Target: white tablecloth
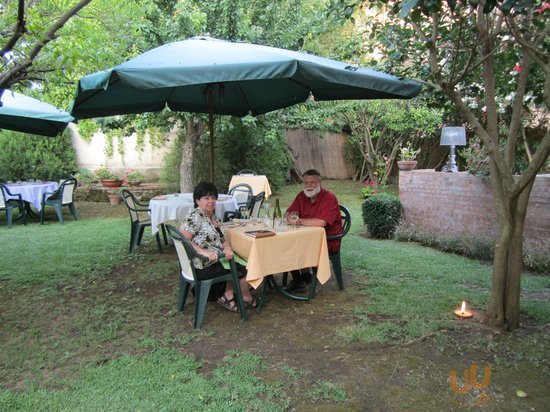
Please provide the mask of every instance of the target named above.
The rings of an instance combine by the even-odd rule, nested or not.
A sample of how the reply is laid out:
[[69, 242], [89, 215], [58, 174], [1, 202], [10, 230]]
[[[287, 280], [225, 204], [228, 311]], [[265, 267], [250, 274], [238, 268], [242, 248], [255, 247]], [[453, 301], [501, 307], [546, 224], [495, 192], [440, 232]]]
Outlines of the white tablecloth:
[[[149, 204], [153, 235], [158, 231], [158, 225], [173, 220], [183, 220], [194, 207], [192, 193], [184, 193], [177, 195], [172, 195], [158, 196], [152, 199]], [[221, 222], [226, 211], [236, 211], [238, 206], [236, 200], [231, 196], [220, 194], [216, 203], [216, 214]]]
[[18, 183], [5, 184], [9, 190], [13, 194], [20, 194], [23, 200], [33, 205], [37, 211], [41, 211], [41, 203], [43, 194], [47, 192], [51, 193], [58, 189], [60, 183], [56, 182], [22, 182]]

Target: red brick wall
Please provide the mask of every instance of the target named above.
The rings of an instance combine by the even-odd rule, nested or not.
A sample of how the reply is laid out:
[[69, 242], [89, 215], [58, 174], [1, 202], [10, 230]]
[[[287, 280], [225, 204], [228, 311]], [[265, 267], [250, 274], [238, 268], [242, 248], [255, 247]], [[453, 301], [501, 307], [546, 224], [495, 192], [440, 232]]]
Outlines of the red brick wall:
[[[466, 172], [454, 173], [437, 172], [432, 169], [407, 171], [399, 171], [399, 194], [404, 210], [404, 215], [407, 222], [423, 229], [460, 233], [464, 232], [481, 234], [494, 238], [498, 232], [498, 226], [490, 182], [485, 182], [481, 178], [470, 175]], [[525, 225], [525, 240], [531, 240], [550, 239], [550, 174], [537, 176], [530, 198]]]

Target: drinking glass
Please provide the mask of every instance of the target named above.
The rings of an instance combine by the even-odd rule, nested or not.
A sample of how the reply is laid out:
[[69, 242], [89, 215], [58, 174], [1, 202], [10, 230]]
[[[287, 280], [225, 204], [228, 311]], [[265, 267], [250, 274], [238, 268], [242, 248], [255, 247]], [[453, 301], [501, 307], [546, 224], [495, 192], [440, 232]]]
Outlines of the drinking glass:
[[250, 216], [250, 211], [249, 209], [245, 209], [240, 212], [243, 219], [248, 220]]
[[294, 230], [295, 228], [296, 230], [299, 220], [299, 213], [296, 211], [292, 211], [290, 214], [290, 222], [292, 225]]

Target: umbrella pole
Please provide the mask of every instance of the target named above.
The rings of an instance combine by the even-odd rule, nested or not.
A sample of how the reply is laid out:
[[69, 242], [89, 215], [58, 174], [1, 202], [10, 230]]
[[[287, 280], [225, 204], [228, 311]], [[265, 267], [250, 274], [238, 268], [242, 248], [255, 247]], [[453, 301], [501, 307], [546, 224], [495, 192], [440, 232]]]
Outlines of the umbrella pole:
[[215, 184], [215, 164], [214, 141], [214, 127], [213, 104], [213, 86], [208, 84], [207, 91], [207, 100], [209, 119], [210, 146], [210, 162], [211, 182]]

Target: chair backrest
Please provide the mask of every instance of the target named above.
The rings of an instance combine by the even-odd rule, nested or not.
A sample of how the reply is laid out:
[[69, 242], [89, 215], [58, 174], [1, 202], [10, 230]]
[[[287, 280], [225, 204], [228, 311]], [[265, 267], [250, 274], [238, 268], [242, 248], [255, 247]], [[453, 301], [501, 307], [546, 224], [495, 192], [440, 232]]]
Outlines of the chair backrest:
[[137, 200], [133, 194], [128, 190], [123, 188], [122, 192], [122, 196], [125, 204], [129, 212], [129, 213], [132, 223], [138, 222], [139, 220], [139, 215], [137, 206]]
[[239, 208], [244, 205], [244, 207], [248, 206], [251, 200], [253, 195], [253, 191], [250, 185], [243, 183], [241, 183], [236, 185], [229, 189], [228, 194], [234, 196], [237, 201]]
[[60, 190], [62, 194], [62, 204], [68, 204], [73, 202], [73, 194], [75, 189], [77, 185], [77, 180], [74, 178], [70, 178], [65, 180], [61, 183], [59, 190]]
[[243, 169], [239, 171], [238, 170], [237, 175], [247, 175], [245, 174], [257, 175], [257, 174], [254, 170], [250, 169]]
[[180, 266], [181, 274], [184, 278], [190, 281], [196, 281], [196, 274], [194, 265], [192, 261], [193, 257], [199, 257], [191, 243], [174, 225], [166, 225], [169, 235], [173, 241], [177, 253]]
[[7, 196], [7, 192], [4, 192], [8, 190], [3, 184], [0, 184], [0, 208], [2, 208], [2, 209], [6, 207], [6, 203], [5, 198]]
[[340, 205], [339, 206], [341, 212], [342, 226], [342, 233], [328, 236], [327, 237], [328, 240], [339, 239], [343, 238], [348, 232], [350, 230], [351, 224], [351, 214], [347, 208], [346, 206]]
[[252, 197], [250, 211], [251, 209], [250, 217], [253, 218], [259, 218], [259, 214], [261, 209], [262, 203], [264, 202], [265, 196], [265, 192], [261, 192], [257, 194], [258, 195]]

